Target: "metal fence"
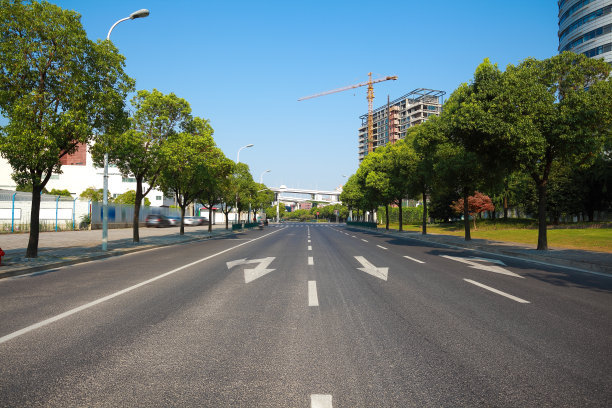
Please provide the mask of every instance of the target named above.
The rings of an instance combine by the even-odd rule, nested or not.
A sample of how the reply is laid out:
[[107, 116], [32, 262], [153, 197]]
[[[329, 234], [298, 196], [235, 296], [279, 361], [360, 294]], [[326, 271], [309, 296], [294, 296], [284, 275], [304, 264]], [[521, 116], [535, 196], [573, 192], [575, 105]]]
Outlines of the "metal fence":
[[[102, 229], [102, 203], [63, 196], [41, 194], [41, 201], [39, 218], [40, 222], [40, 231], [51, 231], [85, 229]], [[30, 231], [32, 193], [0, 190], [0, 232], [5, 233]], [[108, 209], [109, 221], [109, 228], [116, 228], [131, 227], [133, 220], [134, 206], [109, 203]], [[138, 219], [144, 224], [147, 214], [162, 214], [168, 216], [180, 216], [180, 211], [174, 208], [160, 207], [148, 207], [142, 206]]]

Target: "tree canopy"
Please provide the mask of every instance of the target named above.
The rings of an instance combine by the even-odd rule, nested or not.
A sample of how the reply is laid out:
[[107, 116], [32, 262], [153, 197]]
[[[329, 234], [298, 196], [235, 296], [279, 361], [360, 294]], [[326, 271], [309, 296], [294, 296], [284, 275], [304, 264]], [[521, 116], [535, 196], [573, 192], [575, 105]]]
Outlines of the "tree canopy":
[[79, 14], [46, 2], [11, 0], [0, 0], [0, 90], [0, 112], [9, 122], [0, 129], [0, 152], [13, 168], [13, 177], [17, 184], [31, 184], [33, 190], [30, 237], [26, 257], [37, 257], [39, 229], [40, 193], [54, 173], [61, 173], [61, 157], [74, 152], [79, 144], [89, 142], [95, 133], [116, 131], [125, 125], [124, 99], [133, 88], [134, 81], [124, 73], [124, 59], [108, 41], [91, 42], [81, 24]]

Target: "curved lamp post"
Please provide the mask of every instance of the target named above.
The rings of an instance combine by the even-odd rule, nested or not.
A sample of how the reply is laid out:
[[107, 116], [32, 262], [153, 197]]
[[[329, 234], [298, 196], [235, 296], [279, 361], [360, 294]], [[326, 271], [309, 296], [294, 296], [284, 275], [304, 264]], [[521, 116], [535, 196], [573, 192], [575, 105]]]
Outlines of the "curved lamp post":
[[239, 159], [240, 151], [246, 148], [249, 148], [254, 146], [254, 144], [249, 144], [247, 145], [246, 145], [242, 147], [238, 150], [236, 163], [239, 163], [240, 161]]
[[[103, 206], [102, 217], [103, 221], [102, 232], [102, 250], [107, 251], [108, 233], [108, 163], [108, 153], [104, 153], [104, 165], [103, 188]], [[141, 9], [132, 13], [130, 16], [119, 20], [112, 25], [105, 40], [110, 41], [110, 35], [114, 28], [120, 23], [127, 20], [132, 20], [138, 18], [143, 18], [149, 16], [149, 10], [145, 9]]]

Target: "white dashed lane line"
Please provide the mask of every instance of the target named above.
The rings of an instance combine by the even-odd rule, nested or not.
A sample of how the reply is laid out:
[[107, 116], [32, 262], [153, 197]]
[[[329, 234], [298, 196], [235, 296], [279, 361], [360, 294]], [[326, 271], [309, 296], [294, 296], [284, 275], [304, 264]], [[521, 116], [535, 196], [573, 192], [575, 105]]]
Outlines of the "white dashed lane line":
[[384, 250], [385, 250], [389, 249], [385, 247], [380, 245], [378, 245], [376, 246]]
[[317, 290], [316, 281], [308, 281], [308, 306], [319, 306]]
[[414, 261], [415, 262], [420, 263], [422, 264], [426, 262], [407, 256], [404, 256], [404, 258]]

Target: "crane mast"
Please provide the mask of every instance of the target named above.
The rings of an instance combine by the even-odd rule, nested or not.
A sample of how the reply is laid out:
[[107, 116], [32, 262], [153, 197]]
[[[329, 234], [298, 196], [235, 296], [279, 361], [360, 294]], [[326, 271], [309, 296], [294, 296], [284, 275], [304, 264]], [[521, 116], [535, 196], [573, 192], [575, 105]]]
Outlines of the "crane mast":
[[397, 76], [389, 76], [372, 80], [372, 74], [370, 71], [368, 81], [320, 93], [304, 97], [297, 99], [300, 101], [317, 97], [339, 92], [364, 86], [367, 86], [368, 114], [368, 119], [367, 123], [368, 129], [368, 153], [372, 153], [373, 149], [373, 109], [374, 91], [373, 84], [389, 80], [397, 80]]

